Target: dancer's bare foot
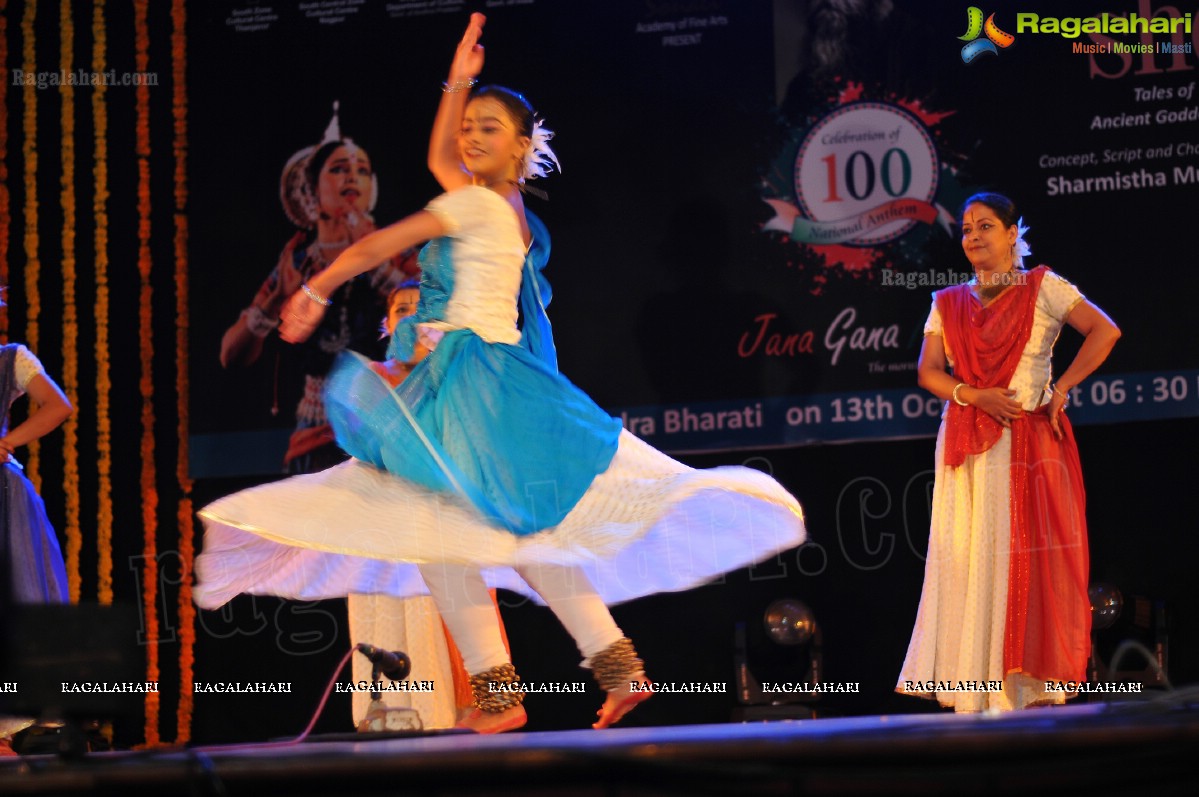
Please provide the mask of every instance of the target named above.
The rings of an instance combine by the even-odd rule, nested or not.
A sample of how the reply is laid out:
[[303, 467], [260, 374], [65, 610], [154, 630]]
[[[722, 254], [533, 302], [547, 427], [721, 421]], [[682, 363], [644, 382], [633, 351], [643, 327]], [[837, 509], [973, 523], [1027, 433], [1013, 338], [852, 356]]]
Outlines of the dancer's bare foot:
[[616, 723], [635, 707], [652, 695], [652, 684], [645, 674], [643, 661], [638, 657], [631, 641], [627, 637], [623, 637], [589, 658], [587, 664], [596, 680], [607, 695], [604, 705], [597, 711], [598, 721], [591, 726], [596, 729], [606, 728]]
[[495, 734], [518, 729], [527, 723], [527, 715], [522, 706], [517, 705], [500, 712], [490, 712], [477, 709], [471, 710], [469, 714], [457, 723], [456, 727], [472, 730], [481, 734]]
[[633, 674], [621, 685], [607, 692], [605, 703], [597, 712], [598, 720], [592, 727], [596, 729], [606, 728], [618, 722], [635, 707], [652, 696], [652, 685], [643, 671]]

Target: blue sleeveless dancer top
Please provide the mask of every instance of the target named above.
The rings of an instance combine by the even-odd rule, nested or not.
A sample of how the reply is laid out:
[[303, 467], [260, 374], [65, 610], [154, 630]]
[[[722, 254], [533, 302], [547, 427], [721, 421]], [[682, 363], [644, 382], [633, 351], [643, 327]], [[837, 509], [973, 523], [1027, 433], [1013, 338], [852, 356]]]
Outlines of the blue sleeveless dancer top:
[[598, 474], [606, 470], [616, 451], [622, 425], [558, 372], [552, 332], [545, 310], [551, 291], [542, 273], [550, 250], [547, 229], [533, 214], [527, 216], [534, 243], [525, 253], [515, 212], [504, 198], [486, 188], [469, 186], [438, 197], [428, 208], [446, 224], [448, 234], [427, 244], [421, 254], [421, 295], [417, 313], [401, 323], [392, 339], [388, 356], [411, 360], [418, 336], [433, 349], [394, 390], [358, 354], [341, 355], [326, 383], [326, 410], [339, 444], [352, 456], [435, 491], [454, 494], [475, 507], [497, 525], [521, 536], [556, 526], [576, 504]]

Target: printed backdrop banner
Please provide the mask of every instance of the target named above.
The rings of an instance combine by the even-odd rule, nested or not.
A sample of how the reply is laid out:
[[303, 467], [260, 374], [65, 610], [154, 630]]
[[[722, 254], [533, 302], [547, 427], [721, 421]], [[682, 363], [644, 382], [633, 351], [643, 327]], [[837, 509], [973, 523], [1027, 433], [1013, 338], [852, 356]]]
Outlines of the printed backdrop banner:
[[[387, 292], [416, 268], [407, 255], [357, 282], [334, 306], [323, 338], [302, 346], [282, 345], [273, 329], [279, 302], [304, 274], [323, 267], [347, 242], [420, 208], [440, 190], [424, 168], [427, 135], [454, 47], [472, 10], [487, 12], [485, 79], [524, 91], [552, 129], [564, 172], [543, 183], [550, 199], [526, 198], [553, 233], [551, 316], [564, 372], [635, 433], [667, 451], [708, 451], [934, 435], [942, 406], [915, 384], [915, 368], [933, 290], [970, 279], [954, 219], [965, 197], [994, 189], [1015, 198], [1030, 228], [1031, 264], [1047, 263], [1113, 316], [1125, 334], [1107, 365], [1070, 397], [1075, 423], [1112, 423], [1199, 415], [1199, 349], [1185, 323], [1198, 286], [1191, 232], [1199, 183], [1199, 2], [1142, 0], [1063, 3], [861, 2], [851, 12], [825, 0], [603, 0], [404, 1], [316, 0], [292, 4], [204, 3], [191, 11], [193, 367], [193, 474], [199, 476], [269, 473], [318, 465], [324, 437], [318, 387], [334, 351], [348, 346], [379, 357], [378, 331]], [[343, 149], [311, 176], [304, 173], [328, 141]], [[1080, 338], [1065, 331], [1055, 369], [1064, 370]]]

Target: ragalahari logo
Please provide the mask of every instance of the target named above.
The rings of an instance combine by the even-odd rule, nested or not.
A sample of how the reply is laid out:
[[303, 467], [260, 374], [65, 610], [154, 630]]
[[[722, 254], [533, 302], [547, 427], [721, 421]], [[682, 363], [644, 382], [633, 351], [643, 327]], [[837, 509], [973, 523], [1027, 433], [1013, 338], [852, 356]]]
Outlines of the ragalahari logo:
[[[968, 64], [984, 53], [998, 54], [998, 48], [1006, 49], [1015, 41], [1014, 36], [1001, 30], [994, 22], [994, 13], [987, 17], [985, 23], [983, 11], [977, 7], [972, 6], [967, 9], [967, 32], [958, 39], [967, 42], [960, 53], [964, 63]], [[985, 34], [985, 38], [978, 38]]]

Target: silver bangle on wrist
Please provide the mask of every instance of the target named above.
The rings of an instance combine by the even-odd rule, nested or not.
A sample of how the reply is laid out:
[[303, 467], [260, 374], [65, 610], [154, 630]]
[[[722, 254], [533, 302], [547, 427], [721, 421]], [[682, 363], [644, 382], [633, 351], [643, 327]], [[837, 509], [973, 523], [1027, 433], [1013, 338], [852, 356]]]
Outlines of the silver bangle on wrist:
[[332, 305], [332, 300], [318, 294], [309, 287], [307, 283], [302, 283], [301, 288], [302, 291], [310, 300], [326, 307]]
[[442, 84], [443, 93], [451, 94], [469, 90], [477, 84], [478, 80], [474, 78], [468, 78], [470, 79], [455, 81], [452, 83], [446, 82]]
[[965, 382], [960, 382], [955, 387], [952, 392], [951, 396], [954, 403], [960, 406], [969, 406], [969, 404], [959, 398], [959, 392], [962, 388], [967, 386]]

